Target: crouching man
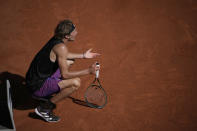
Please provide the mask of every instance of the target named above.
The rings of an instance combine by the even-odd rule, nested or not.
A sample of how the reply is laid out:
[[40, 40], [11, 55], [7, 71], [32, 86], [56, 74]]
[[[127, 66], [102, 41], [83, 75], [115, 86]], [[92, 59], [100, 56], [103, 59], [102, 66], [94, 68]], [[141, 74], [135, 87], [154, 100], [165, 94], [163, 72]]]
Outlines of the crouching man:
[[84, 75], [91, 74], [95, 74], [95, 71], [99, 69], [96, 67], [95, 63], [88, 68], [80, 71], [73, 71], [71, 72], [68, 70], [70, 65], [74, 64], [74, 59], [78, 59], [80, 58], [84, 59], [91, 58], [95, 58], [101, 54], [91, 52], [91, 49], [82, 54], [72, 53], [68, 51], [67, 45], [70, 41], [74, 41], [77, 34], [76, 26], [69, 20], [63, 20], [56, 27], [54, 35], [35, 56], [26, 74], [26, 83], [27, 87], [31, 90], [33, 96], [41, 98], [45, 98], [49, 96], [53, 96], [48, 101], [41, 104], [35, 109], [35, 113], [41, 117], [48, 122], [56, 122], [61, 119], [53, 114], [53, 109], [55, 109], [57, 102], [65, 98], [71, 94], [75, 91], [80, 87], [80, 79], [79, 77]]

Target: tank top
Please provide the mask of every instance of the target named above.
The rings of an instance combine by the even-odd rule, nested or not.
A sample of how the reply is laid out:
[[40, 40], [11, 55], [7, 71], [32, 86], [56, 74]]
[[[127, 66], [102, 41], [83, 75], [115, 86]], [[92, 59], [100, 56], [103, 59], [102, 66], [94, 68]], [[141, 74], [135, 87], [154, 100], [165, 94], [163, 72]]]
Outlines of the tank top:
[[54, 37], [52, 37], [44, 46], [36, 55], [32, 61], [28, 70], [26, 74], [26, 85], [28, 89], [30, 89], [31, 92], [33, 92], [41, 88], [45, 80], [49, 77], [56, 71], [58, 67], [58, 63], [57, 61], [53, 62], [50, 59], [50, 53], [53, 47], [58, 44], [63, 43], [63, 41], [58, 39]]

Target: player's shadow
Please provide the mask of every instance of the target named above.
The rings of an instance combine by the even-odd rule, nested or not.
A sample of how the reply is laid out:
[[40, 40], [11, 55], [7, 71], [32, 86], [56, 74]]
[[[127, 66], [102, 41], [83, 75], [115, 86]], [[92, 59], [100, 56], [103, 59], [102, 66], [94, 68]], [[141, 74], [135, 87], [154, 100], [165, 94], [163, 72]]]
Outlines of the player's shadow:
[[[17, 74], [13, 74], [9, 72], [5, 71], [0, 73], [0, 88], [6, 88], [6, 80], [9, 80], [11, 87], [11, 95], [13, 107], [14, 109], [23, 110], [32, 109], [36, 107], [38, 103], [36, 102], [38, 101], [33, 100], [30, 93], [26, 87], [25, 82], [25, 78]], [[1, 95], [0, 98], [1, 100]]]
[[[4, 88], [5, 94], [4, 92], [0, 92], [0, 94], [4, 94], [5, 95], [0, 95], [0, 100], [4, 99], [6, 92], [6, 80], [9, 80], [11, 87], [11, 95], [13, 108], [19, 110], [25, 110], [32, 109], [36, 108], [39, 104], [39, 101], [36, 100], [32, 98], [31, 94], [27, 88], [25, 82], [25, 78], [17, 74], [15, 74], [5, 71], [0, 73], [0, 88]], [[69, 96], [68, 98], [70, 99], [75, 103], [79, 105], [89, 107], [86, 102]], [[27, 115], [30, 117], [34, 119], [39, 119], [45, 121], [39, 117], [39, 116], [34, 113], [36, 112], [31, 112]]]

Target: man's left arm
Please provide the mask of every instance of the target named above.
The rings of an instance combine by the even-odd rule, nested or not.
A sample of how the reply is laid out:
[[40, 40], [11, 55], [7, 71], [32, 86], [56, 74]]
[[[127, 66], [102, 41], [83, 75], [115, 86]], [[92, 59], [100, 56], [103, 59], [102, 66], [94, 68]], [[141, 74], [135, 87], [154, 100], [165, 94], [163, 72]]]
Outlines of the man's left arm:
[[74, 53], [70, 53], [69, 51], [67, 58], [70, 59], [77, 59], [84, 58], [82, 59], [89, 58], [94, 58], [100, 55], [99, 53], [94, 53], [90, 51], [93, 49], [90, 49], [84, 53], [80, 54]]
[[70, 53], [69, 51], [67, 58], [70, 59], [76, 59], [85, 58], [84, 55], [84, 54]]

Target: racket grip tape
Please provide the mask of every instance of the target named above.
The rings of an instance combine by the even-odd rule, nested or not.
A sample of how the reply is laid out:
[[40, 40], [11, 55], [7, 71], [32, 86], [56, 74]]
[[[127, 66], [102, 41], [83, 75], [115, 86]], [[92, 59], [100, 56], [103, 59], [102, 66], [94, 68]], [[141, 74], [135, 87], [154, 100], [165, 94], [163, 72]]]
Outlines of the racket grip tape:
[[[99, 70], [97, 70], [96, 73], [96, 78], [100, 77], [99, 76]], [[100, 67], [100, 65], [97, 61], [96, 66], [96, 67]]]

